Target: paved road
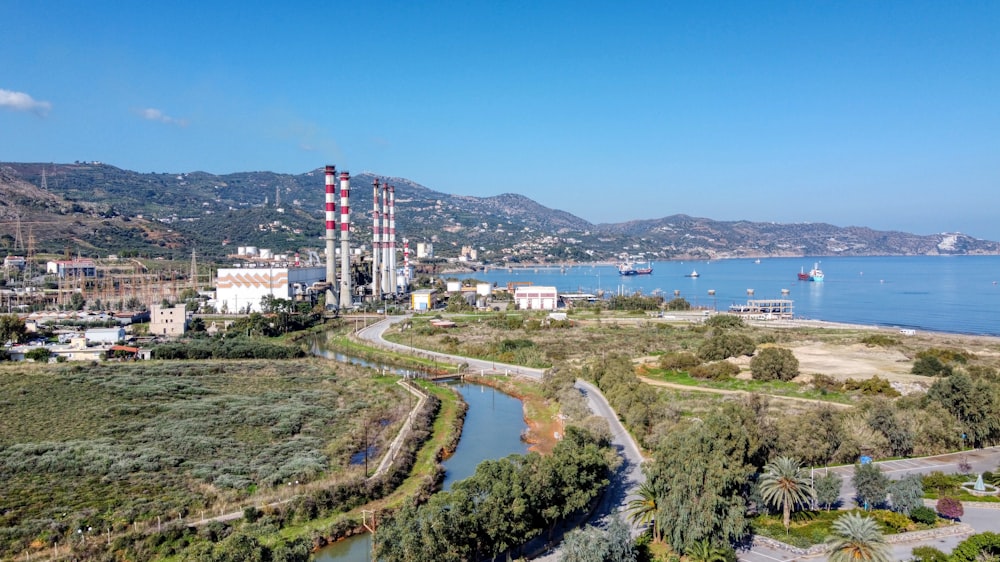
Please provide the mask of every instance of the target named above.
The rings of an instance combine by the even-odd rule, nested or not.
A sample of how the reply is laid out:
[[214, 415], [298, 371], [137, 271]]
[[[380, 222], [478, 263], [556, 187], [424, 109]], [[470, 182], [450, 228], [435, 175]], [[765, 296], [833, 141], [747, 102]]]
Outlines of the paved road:
[[519, 375], [540, 380], [546, 370], [525, 367], [516, 365], [459, 356], [419, 349], [385, 340], [383, 335], [390, 325], [408, 319], [410, 316], [392, 316], [364, 328], [358, 332], [358, 337], [384, 348], [404, 353], [431, 358], [458, 365], [467, 364], [470, 371], [478, 371], [483, 374], [498, 374]]

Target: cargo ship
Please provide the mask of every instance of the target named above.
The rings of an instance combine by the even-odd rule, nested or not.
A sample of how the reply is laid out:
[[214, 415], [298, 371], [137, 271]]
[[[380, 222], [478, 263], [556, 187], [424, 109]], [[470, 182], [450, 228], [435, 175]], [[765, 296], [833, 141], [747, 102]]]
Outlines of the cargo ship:
[[625, 262], [618, 265], [618, 273], [623, 276], [644, 275], [651, 274], [653, 270], [651, 262], [647, 267], [636, 267], [633, 263]]

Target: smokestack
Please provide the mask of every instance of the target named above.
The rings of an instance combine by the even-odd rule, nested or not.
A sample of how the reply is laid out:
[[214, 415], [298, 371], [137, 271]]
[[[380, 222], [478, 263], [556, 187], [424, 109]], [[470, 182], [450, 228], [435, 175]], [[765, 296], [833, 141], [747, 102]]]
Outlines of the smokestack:
[[[335, 166], [327, 165], [325, 168], [325, 209], [326, 231], [326, 281], [329, 285], [328, 296], [335, 290], [336, 284], [335, 239], [336, 224], [335, 181]], [[331, 306], [335, 303], [328, 299], [326, 305]]]
[[383, 184], [382, 191], [382, 208], [381, 212], [382, 220], [381, 240], [382, 256], [381, 268], [382, 270], [382, 293], [388, 294], [393, 290], [389, 284], [389, 267], [390, 263], [389, 250], [389, 222], [388, 199], [388, 184]]
[[341, 272], [340, 295], [340, 309], [348, 309], [353, 306], [352, 277], [350, 263], [350, 218], [349, 201], [350, 177], [348, 172], [342, 171], [340, 176], [341, 220], [340, 224], [341, 234]]
[[389, 268], [390, 290], [394, 293], [398, 292], [397, 277], [397, 263], [396, 248], [395, 225], [395, 213], [394, 209], [395, 193], [395, 187], [390, 184], [389, 189]]
[[409, 286], [410, 280], [409, 255], [408, 239], [404, 238], [403, 241], [404, 270], [404, 276], [407, 286]]
[[380, 277], [380, 254], [381, 250], [380, 239], [380, 224], [379, 201], [380, 186], [377, 178], [373, 182], [373, 230], [372, 253], [372, 295], [375, 300], [380, 300], [381, 284]]

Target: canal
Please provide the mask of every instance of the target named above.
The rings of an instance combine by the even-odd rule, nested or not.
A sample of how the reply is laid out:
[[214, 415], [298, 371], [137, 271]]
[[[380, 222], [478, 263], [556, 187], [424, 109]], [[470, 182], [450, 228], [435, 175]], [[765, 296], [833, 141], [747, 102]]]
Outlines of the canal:
[[[521, 441], [521, 434], [526, 429], [521, 401], [490, 387], [468, 383], [456, 383], [451, 385], [460, 393], [469, 406], [460, 442], [453, 456], [443, 462], [446, 472], [443, 488], [448, 490], [453, 483], [473, 475], [478, 464], [485, 460], [502, 458], [512, 454], [525, 454], [528, 446]], [[371, 558], [371, 536], [365, 533], [328, 546], [318, 552], [312, 559], [316, 562], [369, 562]]]

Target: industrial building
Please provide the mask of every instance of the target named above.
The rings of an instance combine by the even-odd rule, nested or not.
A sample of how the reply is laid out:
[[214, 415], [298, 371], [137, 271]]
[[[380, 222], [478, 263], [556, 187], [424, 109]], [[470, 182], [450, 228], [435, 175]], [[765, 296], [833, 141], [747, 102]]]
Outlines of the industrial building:
[[556, 287], [544, 286], [523, 286], [516, 289], [514, 295], [514, 300], [518, 309], [527, 310], [553, 310], [557, 307], [558, 299], [558, 293]]
[[153, 304], [150, 308], [150, 320], [149, 333], [152, 335], [179, 336], [184, 334], [186, 328], [187, 314], [184, 304], [179, 304], [171, 306], [165, 306], [158, 304]]
[[436, 291], [432, 289], [422, 289], [411, 292], [411, 309], [418, 311], [424, 311], [433, 309], [436, 304]]
[[97, 269], [95, 261], [91, 259], [77, 259], [73, 260], [65, 260], [51, 261], [47, 262], [46, 271], [47, 274], [53, 274], [60, 278], [69, 276], [90, 277], [96, 276]]
[[218, 270], [216, 289], [216, 310], [220, 312], [236, 313], [241, 312], [262, 312], [261, 300], [268, 296], [278, 299], [294, 300], [307, 295], [327, 279], [327, 269], [323, 267], [270, 267], [265, 265], [261, 267], [239, 268], [223, 268]]

